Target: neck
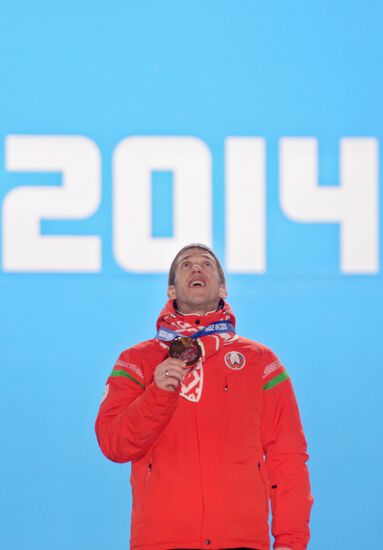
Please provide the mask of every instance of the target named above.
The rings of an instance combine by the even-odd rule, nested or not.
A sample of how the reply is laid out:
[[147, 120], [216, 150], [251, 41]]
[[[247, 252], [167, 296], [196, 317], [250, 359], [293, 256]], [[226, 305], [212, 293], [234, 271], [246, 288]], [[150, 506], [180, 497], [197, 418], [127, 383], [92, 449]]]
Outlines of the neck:
[[204, 316], [210, 313], [217, 311], [220, 305], [221, 299], [217, 302], [212, 302], [214, 303], [196, 305], [190, 304], [181, 303], [174, 301], [174, 306], [177, 311], [183, 315], [193, 315]]

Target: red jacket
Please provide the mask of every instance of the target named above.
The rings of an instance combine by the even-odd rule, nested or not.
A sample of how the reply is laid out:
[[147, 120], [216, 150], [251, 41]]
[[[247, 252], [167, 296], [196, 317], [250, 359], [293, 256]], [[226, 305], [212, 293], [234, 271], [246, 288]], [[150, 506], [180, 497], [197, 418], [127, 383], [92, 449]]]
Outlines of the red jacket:
[[[269, 499], [272, 507], [272, 532], [275, 538], [274, 547], [285, 546], [295, 550], [305, 550], [309, 537], [309, 517], [312, 500], [306, 463], [308, 457], [297, 405], [288, 374], [272, 351], [260, 344], [235, 335], [227, 334], [204, 336], [200, 339], [203, 350], [202, 361], [188, 374], [179, 393], [163, 390], [153, 383], [154, 368], [168, 357], [168, 345], [155, 338], [132, 347], [121, 354], [108, 380], [104, 397], [96, 422], [96, 431], [100, 447], [108, 458], [117, 462], [132, 461], [131, 483], [133, 495], [131, 548], [139, 550], [162, 550], [174, 548], [224, 548], [247, 547], [265, 550], [270, 548], [268, 520]], [[227, 303], [222, 309], [204, 316], [178, 314], [169, 301], [158, 319], [157, 327], [164, 325], [187, 335], [217, 320], [229, 320], [235, 325], [235, 319]]]

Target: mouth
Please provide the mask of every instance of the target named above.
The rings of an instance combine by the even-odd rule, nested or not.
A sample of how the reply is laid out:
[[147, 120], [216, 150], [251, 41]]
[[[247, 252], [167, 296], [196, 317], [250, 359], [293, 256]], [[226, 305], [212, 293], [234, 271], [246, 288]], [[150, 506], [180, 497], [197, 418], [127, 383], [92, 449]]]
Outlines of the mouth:
[[205, 281], [202, 279], [195, 279], [191, 281], [190, 281], [188, 285], [188, 286], [193, 288], [197, 287], [202, 288], [200, 287], [205, 287], [206, 285]]

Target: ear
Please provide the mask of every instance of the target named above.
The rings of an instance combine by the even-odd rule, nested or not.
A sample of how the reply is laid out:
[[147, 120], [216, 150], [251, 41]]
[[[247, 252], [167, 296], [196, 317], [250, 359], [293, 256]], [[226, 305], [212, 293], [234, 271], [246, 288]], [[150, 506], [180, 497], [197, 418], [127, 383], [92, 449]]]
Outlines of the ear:
[[219, 297], [223, 299], [225, 299], [227, 297], [227, 293], [226, 286], [223, 284], [221, 284], [219, 290]]
[[168, 287], [167, 296], [168, 294], [169, 299], [174, 300], [176, 299], [176, 291], [174, 286], [172, 285]]

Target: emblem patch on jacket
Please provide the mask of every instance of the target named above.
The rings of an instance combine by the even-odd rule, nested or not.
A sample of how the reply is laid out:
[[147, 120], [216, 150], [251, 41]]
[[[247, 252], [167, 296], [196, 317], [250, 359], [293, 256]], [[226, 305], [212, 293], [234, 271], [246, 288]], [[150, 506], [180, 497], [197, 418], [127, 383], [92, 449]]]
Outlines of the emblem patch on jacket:
[[239, 370], [243, 368], [245, 366], [246, 360], [243, 354], [239, 352], [233, 351], [231, 351], [226, 354], [224, 358], [225, 363], [230, 369], [235, 370]]
[[200, 360], [197, 365], [192, 369], [189, 372], [181, 384], [181, 388], [180, 395], [186, 399], [192, 402], [197, 402], [201, 399], [203, 384], [203, 373], [202, 364]]

